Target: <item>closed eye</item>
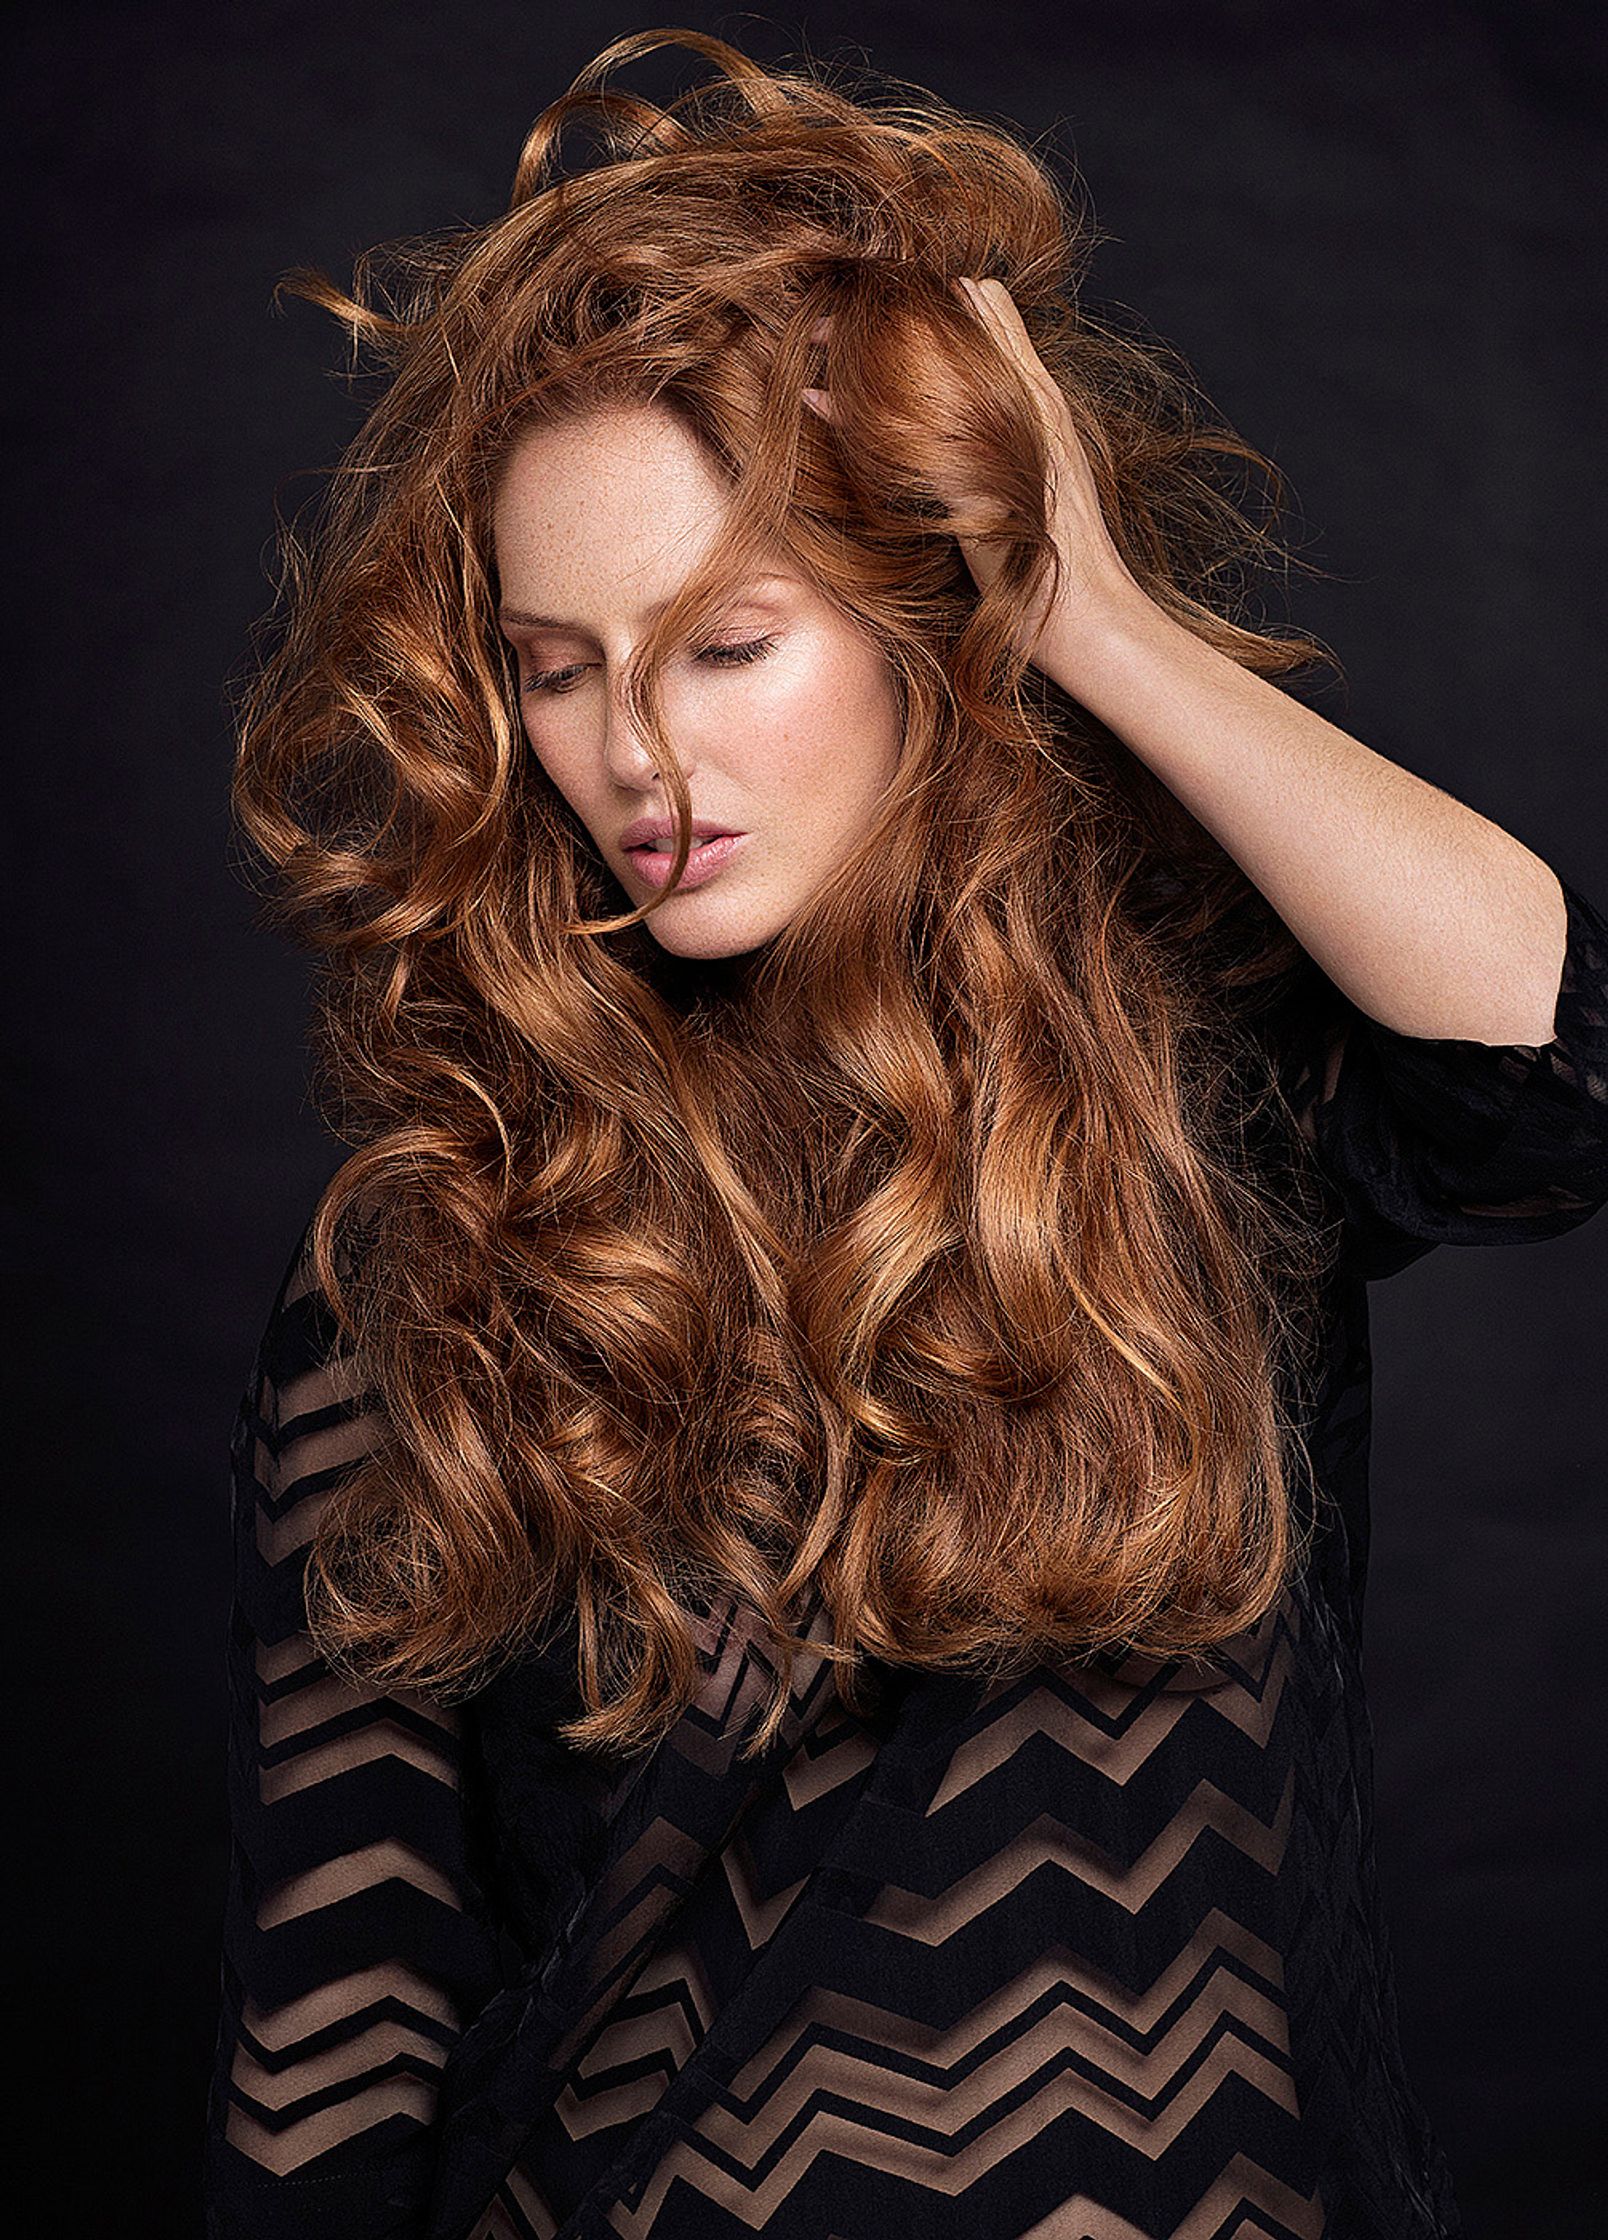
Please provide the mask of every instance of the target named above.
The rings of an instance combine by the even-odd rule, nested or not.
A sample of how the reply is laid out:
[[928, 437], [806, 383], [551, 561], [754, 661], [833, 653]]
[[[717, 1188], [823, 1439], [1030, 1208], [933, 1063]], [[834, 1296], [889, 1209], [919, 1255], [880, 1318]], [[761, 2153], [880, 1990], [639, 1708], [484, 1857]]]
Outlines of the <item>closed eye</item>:
[[[736, 666], [760, 659], [775, 645], [776, 637], [772, 634], [739, 643], [715, 645], [704, 648], [696, 658], [720, 666]], [[572, 688], [573, 681], [583, 674], [588, 664], [573, 664], [564, 668], [534, 673], [525, 679], [521, 687], [523, 693], [542, 692], [561, 696]]]

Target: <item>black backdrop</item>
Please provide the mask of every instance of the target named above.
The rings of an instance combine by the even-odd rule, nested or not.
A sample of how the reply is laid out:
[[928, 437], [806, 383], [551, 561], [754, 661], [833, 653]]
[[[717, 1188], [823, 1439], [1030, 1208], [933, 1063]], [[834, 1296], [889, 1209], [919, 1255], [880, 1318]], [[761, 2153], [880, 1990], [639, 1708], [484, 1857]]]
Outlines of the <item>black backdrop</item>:
[[[23, 716], [12, 730], [11, 942], [39, 996], [12, 1011], [24, 1105], [11, 1346], [24, 1439], [10, 1509], [26, 1533], [11, 1575], [36, 1761], [23, 1771], [23, 2041], [54, 2140], [34, 2211], [55, 2232], [190, 2235], [222, 1891], [227, 1429], [271, 1288], [338, 1151], [304, 1100], [304, 963], [261, 929], [228, 850], [225, 684], [267, 599], [273, 503], [305, 499], [354, 424], [333, 327], [305, 304], [271, 312], [273, 280], [298, 261], [346, 274], [366, 243], [498, 211], [528, 122], [609, 37], [666, 20], [722, 32], [761, 55], [849, 52], [1076, 152], [1105, 232], [1088, 293], [1135, 307], [1183, 350], [1218, 406], [1289, 473], [1323, 583], [1295, 579], [1293, 614], [1338, 649], [1350, 687], [1319, 702], [1335, 721], [1509, 827], [1597, 900], [1608, 899], [1602, 588], [1605, 130], [1590, 6], [1281, 4], [1188, 0], [822, 5], [805, 14], [410, 0], [209, 5], [31, 9], [24, 31], [12, 250], [26, 312], [13, 341], [14, 589]], [[1374, 1291], [1379, 1382], [1369, 1648], [1381, 1835], [1409, 2062], [1456, 2172], [1473, 2240], [1597, 2233], [1607, 2187], [1591, 2133], [1604, 2096], [1605, 1404], [1601, 1380], [1608, 1223], [1539, 1246], [1437, 1253]], [[659, 55], [626, 80], [661, 93], [684, 63]]]

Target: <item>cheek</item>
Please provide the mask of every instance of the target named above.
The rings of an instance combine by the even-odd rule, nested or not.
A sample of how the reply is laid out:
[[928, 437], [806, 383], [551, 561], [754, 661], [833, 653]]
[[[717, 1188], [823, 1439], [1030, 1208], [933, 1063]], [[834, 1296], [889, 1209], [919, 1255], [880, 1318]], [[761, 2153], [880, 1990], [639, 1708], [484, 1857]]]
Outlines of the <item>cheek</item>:
[[578, 815], [587, 820], [598, 785], [595, 761], [577, 733], [567, 736], [563, 724], [534, 724], [527, 718], [524, 726], [528, 749], [551, 785]]
[[528, 719], [523, 723], [528, 752], [550, 781], [561, 791], [567, 791], [564, 774], [565, 758], [557, 750], [551, 734]]
[[897, 702], [886, 666], [856, 647], [829, 650], [796, 665], [777, 664], [740, 707], [731, 706], [722, 760], [767, 795], [816, 796], [824, 809], [846, 793], [884, 783], [898, 746]]

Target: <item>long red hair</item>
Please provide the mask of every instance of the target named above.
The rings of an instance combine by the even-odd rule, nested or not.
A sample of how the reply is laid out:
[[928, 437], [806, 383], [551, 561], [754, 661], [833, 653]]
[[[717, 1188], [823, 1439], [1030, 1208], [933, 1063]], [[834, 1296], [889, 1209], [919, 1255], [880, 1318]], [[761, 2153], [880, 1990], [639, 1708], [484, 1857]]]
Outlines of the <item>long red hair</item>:
[[[658, 30], [617, 39], [536, 120], [504, 216], [362, 257], [349, 292], [305, 271], [281, 284], [332, 310], [387, 378], [307, 534], [286, 526], [281, 604], [242, 697], [235, 811], [276, 877], [277, 917], [315, 945], [320, 1098], [349, 1155], [315, 1210], [314, 1268], [385, 1421], [384, 1442], [331, 1493], [309, 1556], [308, 1618], [330, 1661], [373, 1682], [461, 1694], [560, 1620], [578, 1629], [581, 1743], [637, 1749], [662, 1734], [699, 1684], [698, 1614], [738, 1604], [775, 1640], [777, 1687], [750, 1747], [775, 1732], [806, 1613], [826, 1613], [840, 1687], [853, 1699], [867, 1661], [1000, 1670], [1052, 1653], [1209, 1649], [1268, 1610], [1303, 1546], [1290, 1383], [1333, 1242], [1302, 1189], [1271, 1188], [1250, 1125], [1280, 1102], [1244, 1023], [1303, 953], [1229, 856], [1116, 738], [1012, 650], [1016, 627], [1053, 559], [1034, 411], [949, 286], [963, 272], [1004, 280], [1076, 419], [1119, 550], [1150, 598], [1233, 659], [1272, 676], [1327, 658], [1318, 643], [1246, 619], [1256, 569], [1276, 556], [1277, 470], [1210, 415], [1172, 354], [1078, 304], [1090, 227], [1032, 152], [915, 88], [820, 67], [773, 71], [702, 33]], [[489, 507], [509, 446], [526, 428], [623, 397], [678, 413], [730, 485], [730, 537], [660, 623], [630, 682], [678, 816], [689, 808], [655, 683], [665, 653], [692, 640], [756, 550], [780, 545], [886, 652], [905, 717], [903, 758], [873, 833], [785, 930], [748, 957], [692, 966], [661, 951], [522, 738], [513, 655], [499, 632]], [[980, 598], [935, 493], [954, 467], [997, 496], [1008, 564]], [[602, 83], [617, 63], [667, 43], [694, 49], [718, 72], [659, 107]], [[579, 111], [597, 122], [601, 160], [559, 177], [559, 131]], [[938, 427], [924, 366], [970, 401]], [[799, 397], [825, 379], [843, 414], [829, 427]], [[831, 314], [830, 371], [810, 331]]]

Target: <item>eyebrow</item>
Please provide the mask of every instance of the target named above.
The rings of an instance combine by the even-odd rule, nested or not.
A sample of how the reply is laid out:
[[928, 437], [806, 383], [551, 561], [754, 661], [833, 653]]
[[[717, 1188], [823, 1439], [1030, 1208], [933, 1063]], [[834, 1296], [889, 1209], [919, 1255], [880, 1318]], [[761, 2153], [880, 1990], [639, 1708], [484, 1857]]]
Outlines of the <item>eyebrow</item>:
[[[499, 624], [529, 629], [548, 628], [559, 630], [582, 630], [585, 626], [575, 621], [505, 606], [499, 609]], [[766, 584], [797, 584], [798, 578], [768, 571], [745, 580], [737, 587], [728, 604], [737, 604]], [[671, 602], [667, 599], [658, 602], [646, 610], [644, 619], [652, 620], [662, 613]]]

